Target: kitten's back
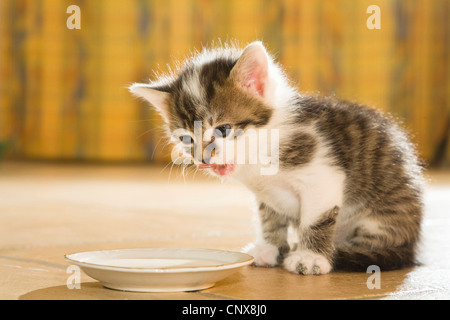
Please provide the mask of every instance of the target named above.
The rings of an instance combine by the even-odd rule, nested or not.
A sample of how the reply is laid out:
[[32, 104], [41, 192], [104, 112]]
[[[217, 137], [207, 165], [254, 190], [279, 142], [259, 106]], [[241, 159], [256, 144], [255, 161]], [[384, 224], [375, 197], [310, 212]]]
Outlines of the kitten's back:
[[[298, 98], [294, 111], [296, 115], [295, 120], [300, 127], [312, 125], [320, 138], [326, 143], [329, 158], [333, 164], [345, 172], [346, 179], [342, 212], [360, 217], [359, 221], [343, 241], [337, 244], [336, 268], [351, 269], [370, 264], [377, 264], [384, 270], [408, 266], [414, 263], [416, 247], [420, 234], [423, 206], [422, 200], [423, 182], [419, 161], [413, 146], [406, 134], [391, 117], [371, 108], [350, 102], [329, 98], [323, 98], [315, 96]], [[342, 217], [342, 221], [350, 217]]]

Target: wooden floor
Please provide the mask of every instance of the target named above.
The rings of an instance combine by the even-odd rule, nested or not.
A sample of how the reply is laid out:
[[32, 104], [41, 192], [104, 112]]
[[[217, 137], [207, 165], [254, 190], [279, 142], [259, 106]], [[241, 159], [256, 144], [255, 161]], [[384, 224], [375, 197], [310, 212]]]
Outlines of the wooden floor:
[[250, 193], [239, 184], [225, 183], [197, 174], [184, 179], [174, 167], [169, 178], [170, 167], [77, 165], [33, 164], [29, 163], [1, 163], [0, 168], [0, 299], [271, 299], [450, 299], [450, 172], [433, 172], [427, 174], [431, 179], [426, 195], [426, 216], [423, 226], [423, 238], [420, 257], [424, 266], [399, 271], [381, 272], [381, 289], [368, 289], [367, 283], [370, 273], [336, 273], [320, 276], [300, 276], [291, 274], [280, 268], [262, 268], [248, 267], [204, 291], [160, 294], [122, 292], [104, 288], [98, 282], [83, 274], [81, 288], [69, 290], [66, 284], [69, 274], [65, 271], [69, 265], [63, 258], [64, 254], [82, 251], [118, 248], [167, 247], [194, 247], [239, 250], [254, 238]]

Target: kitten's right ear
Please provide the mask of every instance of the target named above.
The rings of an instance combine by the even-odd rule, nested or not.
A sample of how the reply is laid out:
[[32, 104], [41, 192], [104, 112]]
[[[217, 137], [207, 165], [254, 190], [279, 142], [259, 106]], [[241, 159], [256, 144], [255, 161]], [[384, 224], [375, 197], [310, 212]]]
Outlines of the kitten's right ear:
[[231, 71], [230, 76], [238, 85], [252, 93], [262, 97], [266, 97], [269, 81], [269, 57], [262, 43], [257, 41], [248, 45], [244, 50], [241, 56]]
[[135, 95], [144, 99], [151, 103], [160, 113], [167, 123], [169, 119], [169, 110], [168, 103], [169, 93], [158, 89], [149, 84], [135, 83], [129, 87], [129, 91]]

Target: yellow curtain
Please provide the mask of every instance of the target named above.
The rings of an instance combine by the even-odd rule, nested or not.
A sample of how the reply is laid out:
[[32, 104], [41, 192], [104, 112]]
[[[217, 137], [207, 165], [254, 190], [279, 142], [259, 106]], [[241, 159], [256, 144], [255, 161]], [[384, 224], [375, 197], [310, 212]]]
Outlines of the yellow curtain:
[[[163, 72], [176, 67], [174, 61], [182, 59], [194, 50], [216, 42], [236, 41], [243, 45], [257, 39], [262, 39], [268, 48], [285, 67], [288, 74], [302, 91], [332, 95], [376, 106], [397, 116], [410, 131], [422, 157], [432, 163], [450, 163], [450, 36], [450, 1], [446, 0], [324, 0], [320, 1], [300, 0], [269, 1], [244, 0], [1, 0], [0, 5], [0, 143], [6, 147], [11, 158], [123, 161], [168, 161], [171, 148], [165, 147], [159, 116], [146, 105], [130, 96], [126, 88], [131, 83], [153, 77], [153, 71]], [[366, 22], [370, 15], [365, 10], [376, 1], [381, 13], [381, 29], [367, 29]], [[66, 22], [70, 15], [65, 11], [69, 5], [79, 5], [81, 12], [81, 29], [67, 29]]]

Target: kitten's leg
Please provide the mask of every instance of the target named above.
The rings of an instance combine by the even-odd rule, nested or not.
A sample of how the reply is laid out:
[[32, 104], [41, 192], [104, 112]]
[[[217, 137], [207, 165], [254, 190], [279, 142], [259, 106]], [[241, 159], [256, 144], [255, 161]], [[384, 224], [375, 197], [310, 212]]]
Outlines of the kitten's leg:
[[285, 256], [290, 250], [287, 240], [287, 232], [289, 224], [289, 220], [284, 216], [279, 214], [271, 208], [261, 202], [259, 208], [258, 216], [260, 221], [260, 228], [256, 242], [248, 245], [244, 250], [255, 258], [254, 263], [256, 266], [271, 267], [281, 264]]
[[284, 261], [284, 266], [288, 271], [299, 274], [325, 274], [330, 272], [332, 268], [332, 260], [334, 252], [333, 242], [336, 219], [339, 210], [337, 206], [332, 209], [327, 211], [312, 225], [299, 229], [299, 243], [297, 249], [294, 251], [290, 252]]

